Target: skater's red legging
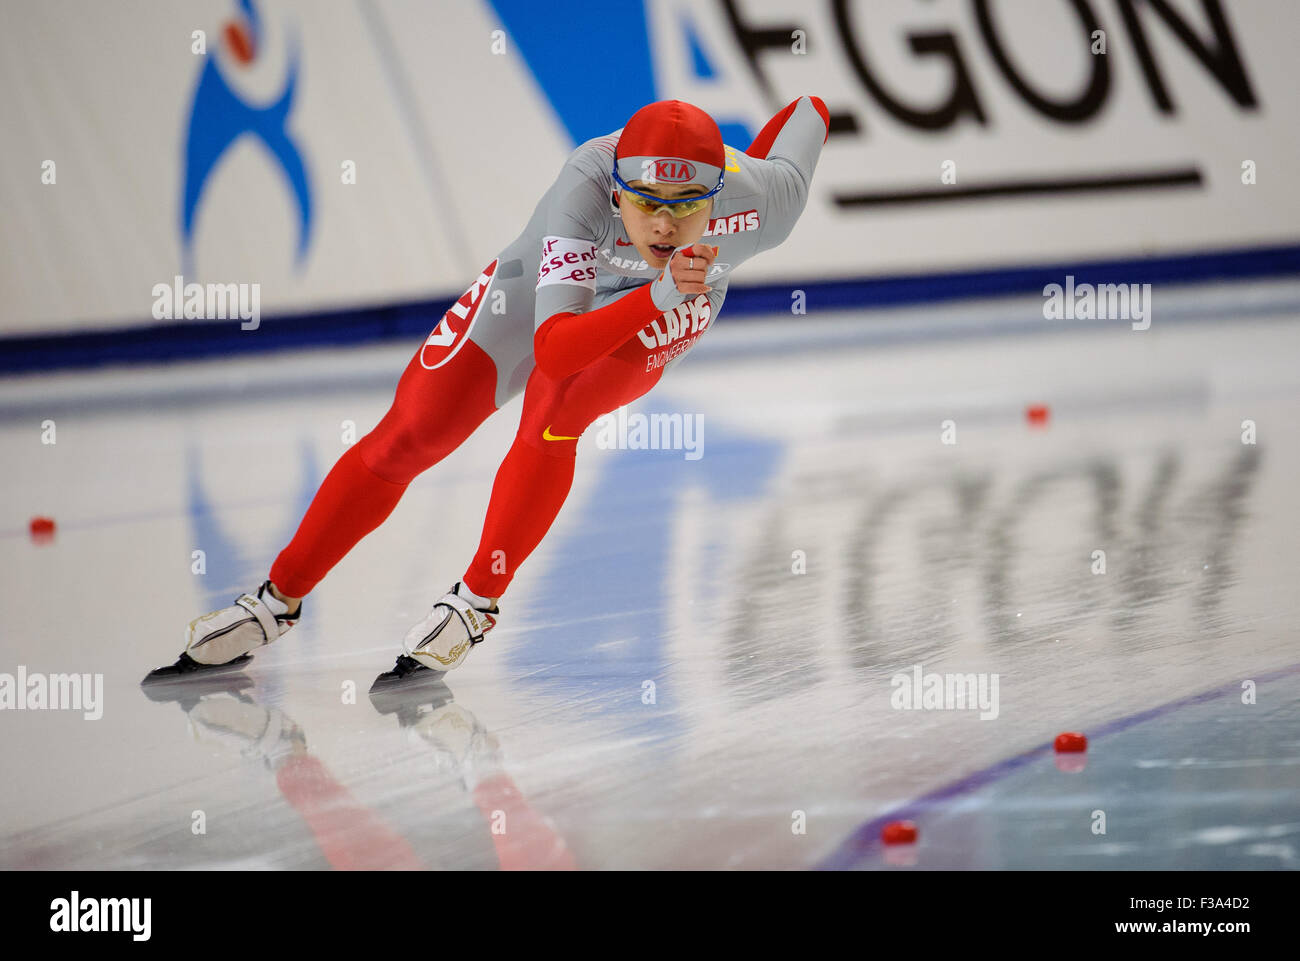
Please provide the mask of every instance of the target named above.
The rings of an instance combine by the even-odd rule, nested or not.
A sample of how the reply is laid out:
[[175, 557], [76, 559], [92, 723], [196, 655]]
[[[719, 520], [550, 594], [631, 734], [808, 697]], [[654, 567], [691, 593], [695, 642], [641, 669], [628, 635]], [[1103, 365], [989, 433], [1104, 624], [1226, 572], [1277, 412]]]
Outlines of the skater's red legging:
[[495, 410], [494, 396], [497, 374], [492, 359], [472, 341], [467, 341], [452, 361], [435, 370], [427, 370], [421, 362], [423, 343], [401, 377], [393, 405], [377, 426], [342, 456], [324, 480], [290, 544], [279, 555], [271, 568], [270, 579], [282, 593], [294, 597], [304, 596], [367, 534], [389, 517], [411, 480], [455, 449]]
[[[401, 378], [393, 406], [375, 429], [345, 453], [326, 477], [290, 544], [279, 554], [269, 577], [286, 596], [304, 597], [353, 546], [389, 516], [411, 480], [460, 445], [495, 408], [496, 369], [490, 357], [470, 341], [452, 361], [434, 371], [423, 368], [418, 351]], [[496, 477], [478, 552], [464, 575], [464, 583], [478, 595], [500, 597], [518, 569], [546, 534], [563, 504], [572, 483], [577, 437], [598, 417], [644, 395], [662, 376], [662, 366], [646, 372], [646, 349], [635, 336], [614, 353], [569, 376], [558, 378], [535, 368], [527, 384], [519, 432]]]
[[527, 384], [519, 432], [496, 476], [479, 549], [462, 578], [471, 591], [486, 597], [502, 596], [517, 570], [549, 530], [568, 494], [573, 478], [577, 439], [596, 418], [642, 396], [662, 377], [662, 368], [645, 372], [645, 349], [634, 336], [624, 348], [572, 375], [558, 379], [535, 367]]

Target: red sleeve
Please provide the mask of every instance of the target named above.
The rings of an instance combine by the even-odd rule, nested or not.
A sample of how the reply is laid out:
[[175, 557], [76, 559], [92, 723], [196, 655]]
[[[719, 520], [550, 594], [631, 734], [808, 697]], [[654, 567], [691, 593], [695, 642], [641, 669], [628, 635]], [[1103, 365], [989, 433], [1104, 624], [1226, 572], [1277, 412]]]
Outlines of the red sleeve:
[[650, 284], [645, 284], [627, 295], [603, 307], [584, 313], [559, 313], [550, 317], [537, 329], [534, 339], [534, 353], [537, 366], [547, 375], [559, 379], [572, 375], [612, 352], [661, 313], [654, 305], [650, 295]]
[[[794, 111], [799, 102], [800, 98], [791, 103], [767, 123], [754, 141], [746, 151], [748, 155], [761, 159], [765, 159], [781, 129]], [[810, 95], [809, 99], [826, 124], [826, 134], [822, 142], [825, 143], [829, 135], [829, 112], [821, 98]]]

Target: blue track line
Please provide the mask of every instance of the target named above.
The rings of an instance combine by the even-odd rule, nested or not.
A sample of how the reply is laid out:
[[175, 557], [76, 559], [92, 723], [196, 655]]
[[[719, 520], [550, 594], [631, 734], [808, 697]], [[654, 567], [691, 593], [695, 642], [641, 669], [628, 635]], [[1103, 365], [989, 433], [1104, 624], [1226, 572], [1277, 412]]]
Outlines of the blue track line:
[[[1049, 742], [980, 770], [876, 817], [857, 828], [829, 855], [814, 866], [814, 870], [851, 870], [879, 853], [883, 845], [879, 836], [885, 824], [898, 820], [923, 820], [925, 814], [963, 795], [967, 795], [1007, 777], [1030, 763], [1053, 754], [1054, 746]], [[1103, 737], [1120, 732], [1183, 708], [1207, 702], [1240, 690], [1240, 681], [1233, 681], [1212, 689], [1109, 722], [1093, 729], [1088, 735], [1090, 745]], [[1254, 678], [1261, 683], [1300, 673], [1300, 662]]]

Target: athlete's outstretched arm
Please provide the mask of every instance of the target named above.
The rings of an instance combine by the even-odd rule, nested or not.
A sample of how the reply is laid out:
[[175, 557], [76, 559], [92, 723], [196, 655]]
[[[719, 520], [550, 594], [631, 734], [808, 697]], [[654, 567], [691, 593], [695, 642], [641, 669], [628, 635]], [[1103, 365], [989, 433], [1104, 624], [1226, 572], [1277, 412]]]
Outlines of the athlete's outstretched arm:
[[829, 135], [829, 112], [820, 97], [806, 96], [794, 101], [771, 119], [746, 151], [749, 156], [768, 161], [767, 168], [768, 211], [760, 239], [759, 250], [771, 249], [784, 241], [793, 228], [806, 203], [812, 178], [821, 150]]
[[616, 349], [661, 313], [652, 300], [649, 284], [642, 284], [613, 302], [593, 311], [580, 312], [562, 311], [551, 315], [536, 329], [534, 340], [534, 355], [538, 367], [549, 376], [561, 379], [583, 369]]
[[[793, 101], [772, 118], [768, 122], [746, 151], [748, 155], [761, 159], [770, 159], [775, 156], [785, 157], [798, 164], [799, 126], [821, 131], [823, 146], [829, 134], [829, 113], [821, 98], [814, 96], [806, 96]], [[797, 127], [792, 127], [793, 143], [789, 138], [778, 146], [777, 142], [797, 108], [806, 101], [822, 119], [822, 129], [811, 123], [804, 124], [800, 122]], [[813, 155], [806, 171], [809, 177], [816, 162], [816, 154]]]

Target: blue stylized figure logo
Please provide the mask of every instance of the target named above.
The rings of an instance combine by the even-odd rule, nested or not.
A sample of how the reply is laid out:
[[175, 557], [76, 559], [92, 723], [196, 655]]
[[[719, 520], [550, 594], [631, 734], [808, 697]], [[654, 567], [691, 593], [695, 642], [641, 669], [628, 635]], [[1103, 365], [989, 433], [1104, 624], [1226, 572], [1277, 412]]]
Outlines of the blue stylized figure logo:
[[[284, 90], [271, 106], [253, 106], [240, 99], [223, 75], [214, 56], [208, 55], [192, 103], [185, 149], [185, 168], [181, 225], [185, 273], [190, 272], [194, 224], [199, 203], [209, 177], [230, 146], [246, 133], [258, 138], [281, 167], [296, 200], [299, 214], [299, 238], [296, 256], [299, 266], [308, 246], [312, 219], [312, 204], [306, 170], [298, 147], [286, 129], [297, 85], [298, 57], [296, 44], [291, 37], [288, 71]], [[234, 60], [245, 65], [253, 61], [262, 45], [261, 21], [251, 0], [237, 0], [244, 22], [229, 23], [223, 35]]]

